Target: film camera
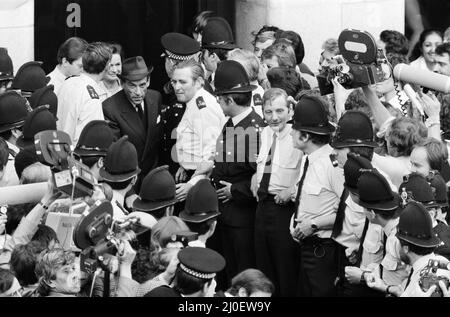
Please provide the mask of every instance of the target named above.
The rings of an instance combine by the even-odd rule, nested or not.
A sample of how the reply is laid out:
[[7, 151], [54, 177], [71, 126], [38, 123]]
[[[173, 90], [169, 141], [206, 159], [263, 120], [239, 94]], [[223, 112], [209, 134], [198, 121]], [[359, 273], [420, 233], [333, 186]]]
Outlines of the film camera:
[[346, 89], [350, 89], [367, 86], [381, 82], [387, 79], [391, 76], [390, 68], [382, 50], [377, 48], [376, 41], [369, 32], [350, 29], [346, 29], [340, 33], [338, 40], [338, 44], [341, 55], [333, 57], [336, 64], [324, 67], [321, 73], [317, 77], [320, 91], [322, 95], [333, 94], [333, 88], [332, 79], [336, 78], [339, 83]]
[[71, 139], [67, 133], [60, 131], [46, 130], [35, 135], [35, 148], [40, 162], [51, 167], [54, 183], [58, 190], [74, 198], [90, 196], [93, 194], [95, 179], [88, 167], [78, 161], [72, 156], [71, 145]]
[[421, 288], [424, 292], [428, 291], [431, 286], [436, 285], [436, 290], [432, 293], [431, 297], [443, 297], [442, 291], [439, 285], [439, 281], [443, 281], [446, 287], [449, 288], [450, 282], [448, 278], [444, 276], [437, 276], [437, 269], [448, 270], [447, 265], [437, 260], [430, 259], [428, 264], [420, 273], [420, 277], [419, 284]]
[[131, 219], [124, 221], [117, 221], [113, 220], [113, 209], [112, 205], [108, 200], [98, 201], [88, 210], [83, 213], [73, 232], [73, 240], [76, 246], [82, 250], [80, 256], [80, 266], [81, 270], [90, 274], [94, 273], [100, 265], [104, 269], [102, 266], [103, 256], [107, 254], [115, 255], [120, 248], [121, 241], [125, 240], [128, 241], [134, 240], [136, 236], [150, 229], [140, 225], [138, 219]]

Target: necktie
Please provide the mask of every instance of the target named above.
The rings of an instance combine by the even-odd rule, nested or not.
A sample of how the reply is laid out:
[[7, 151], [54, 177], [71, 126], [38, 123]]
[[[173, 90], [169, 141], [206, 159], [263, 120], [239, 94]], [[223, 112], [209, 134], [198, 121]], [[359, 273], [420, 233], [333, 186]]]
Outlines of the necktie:
[[410, 284], [412, 275], [413, 275], [414, 270], [411, 266], [411, 271], [408, 277], [408, 278], [405, 288], [406, 289], [409, 285]]
[[140, 119], [143, 124], [144, 124], [144, 115], [143, 110], [141, 105], [136, 105], [137, 112]]
[[295, 201], [295, 205], [294, 212], [296, 213], [296, 217], [294, 220], [298, 218], [298, 215], [299, 211], [298, 211], [300, 200], [301, 192], [305, 178], [309, 164], [309, 160], [307, 156], [304, 164], [302, 176], [298, 184], [298, 189]]
[[349, 191], [345, 187], [340, 198], [340, 200], [336, 215], [335, 223], [334, 224], [331, 237], [334, 238], [338, 237], [341, 233], [343, 228], [343, 223], [345, 218], [346, 200], [347, 199], [349, 195]]
[[357, 261], [355, 264], [355, 266], [359, 267], [361, 263], [362, 260], [363, 244], [364, 243], [368, 228], [369, 224], [369, 221], [366, 217], [365, 224], [363, 230], [362, 236], [360, 240], [360, 243], [359, 248], [357, 252]]
[[277, 135], [274, 132], [273, 137], [273, 139], [272, 144], [267, 157], [264, 170], [263, 176], [261, 180], [257, 194], [260, 201], [265, 200], [263, 199], [267, 198], [268, 193], [268, 189], [270, 181], [271, 173], [272, 169], [273, 155], [275, 151]]

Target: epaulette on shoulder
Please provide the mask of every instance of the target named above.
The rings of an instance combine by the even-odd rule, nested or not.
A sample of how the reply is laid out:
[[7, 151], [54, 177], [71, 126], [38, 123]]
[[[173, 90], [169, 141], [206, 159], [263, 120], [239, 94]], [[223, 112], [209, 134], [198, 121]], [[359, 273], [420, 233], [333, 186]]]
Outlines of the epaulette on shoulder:
[[206, 103], [203, 97], [201, 96], [197, 98], [196, 101], [197, 106], [199, 110], [200, 110], [206, 107]]
[[86, 87], [91, 98], [92, 99], [100, 99], [99, 96], [93, 87], [89, 85], [86, 86]]

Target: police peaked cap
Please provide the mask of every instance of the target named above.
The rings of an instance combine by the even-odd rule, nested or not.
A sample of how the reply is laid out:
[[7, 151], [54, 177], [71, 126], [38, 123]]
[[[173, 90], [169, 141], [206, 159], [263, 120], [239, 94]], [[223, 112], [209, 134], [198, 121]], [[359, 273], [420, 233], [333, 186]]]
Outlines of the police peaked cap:
[[172, 32], [166, 34], [161, 37], [161, 43], [166, 52], [167, 57], [176, 60], [182, 61], [191, 59], [193, 55], [200, 51], [200, 44], [194, 39], [186, 35], [180, 33], [176, 33]]

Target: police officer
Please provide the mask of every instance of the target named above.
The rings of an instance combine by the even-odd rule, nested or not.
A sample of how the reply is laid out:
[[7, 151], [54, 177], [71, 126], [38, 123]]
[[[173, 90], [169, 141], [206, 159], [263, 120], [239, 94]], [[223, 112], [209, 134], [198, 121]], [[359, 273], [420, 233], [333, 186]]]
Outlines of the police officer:
[[49, 85], [38, 89], [32, 93], [29, 99], [29, 102], [32, 109], [34, 109], [40, 106], [46, 106], [52, 114], [56, 117], [57, 113], [58, 101], [57, 97], [54, 91], [54, 85]]
[[29, 113], [23, 125], [22, 131], [22, 135], [17, 139], [16, 144], [22, 149], [26, 147], [34, 145], [34, 138], [36, 134], [42, 131], [49, 130], [56, 130], [56, 119], [52, 113], [44, 106], [40, 106], [35, 109]]
[[[381, 226], [386, 237], [384, 256], [379, 267], [374, 271], [379, 271], [379, 275], [387, 284], [400, 284], [404, 279], [408, 277], [408, 266], [403, 262], [398, 253], [400, 246], [396, 237], [398, 221], [398, 216], [401, 211], [400, 205], [401, 201], [400, 197], [397, 193], [392, 191], [387, 181], [376, 169], [363, 172], [359, 179], [357, 184], [359, 196], [356, 199], [357, 203], [365, 209], [366, 216], [371, 223], [375, 223]], [[365, 276], [366, 283], [368, 281], [367, 274]]]
[[299, 289], [300, 295], [307, 296], [335, 296], [335, 282], [337, 275], [336, 257], [338, 250], [338, 245], [331, 237], [332, 229], [336, 216], [336, 211], [343, 188], [344, 179], [342, 169], [334, 168], [329, 157], [333, 150], [329, 145], [330, 137], [335, 128], [329, 123], [326, 110], [328, 107], [320, 97], [304, 95], [295, 106], [293, 128], [291, 132], [294, 146], [305, 153], [302, 160], [302, 171], [296, 197], [296, 204], [291, 224], [291, 234], [295, 240], [299, 242], [301, 255]]
[[205, 177], [198, 174], [192, 177], [201, 163], [209, 161], [213, 155], [215, 149], [217, 137], [219, 136], [225, 121], [225, 116], [215, 97], [209, 93], [203, 88], [204, 78], [204, 71], [200, 64], [191, 59], [176, 65], [172, 74], [171, 82], [177, 97], [178, 102], [186, 103], [186, 110], [176, 131], [177, 135], [176, 148], [177, 156], [180, 166], [175, 176], [177, 184], [177, 198], [181, 201], [185, 199], [189, 189], [200, 179]]
[[75, 157], [79, 159], [83, 164], [87, 165], [94, 176], [97, 180], [101, 181], [100, 170], [104, 165], [104, 160], [106, 156], [108, 149], [115, 140], [113, 133], [107, 122], [100, 120], [93, 120], [86, 125], [81, 132], [80, 137], [73, 152]]
[[399, 193], [405, 204], [411, 200], [419, 201], [427, 210], [430, 214], [432, 220], [433, 230], [443, 242], [436, 248], [435, 253], [447, 257], [445, 258], [450, 258], [450, 229], [447, 224], [437, 219], [440, 208], [448, 205], [448, 201], [446, 193], [446, 183], [440, 175], [432, 173], [426, 178], [421, 175], [416, 173], [405, 176], [404, 181], [399, 188]]
[[[160, 165], [169, 165], [169, 170], [172, 175], [175, 175], [180, 165], [173, 156], [173, 151], [176, 141], [176, 129], [181, 120], [186, 109], [186, 104], [178, 101], [170, 81], [163, 86], [163, 109], [161, 110], [162, 130], [162, 143], [160, 149]], [[164, 49], [165, 65], [166, 72], [170, 79], [173, 72], [174, 66], [180, 62], [192, 59], [198, 61], [200, 49], [200, 45], [192, 38], [186, 35], [178, 33], [167, 33], [161, 37], [161, 43]]]
[[73, 144], [77, 143], [80, 134], [83, 128], [92, 120], [104, 120], [102, 108], [102, 101], [99, 96], [100, 88], [99, 83], [103, 78], [112, 55], [111, 50], [105, 43], [93, 43], [88, 45], [87, 49], [83, 54], [83, 72], [78, 76], [68, 78], [62, 85], [58, 94], [58, 109], [57, 113], [58, 121], [58, 129], [68, 133], [71, 138]]
[[104, 165], [100, 170], [100, 175], [108, 185], [110, 185], [113, 190], [113, 197], [111, 202], [113, 206], [113, 219], [121, 219], [128, 213], [124, 208], [124, 202], [126, 193], [130, 190], [135, 183], [140, 170], [138, 166], [138, 157], [137, 152], [133, 144], [129, 141], [127, 136], [124, 136], [109, 146], [105, 159]]
[[211, 179], [217, 190], [219, 201], [219, 209], [221, 213], [218, 222], [218, 236], [223, 252], [228, 264], [226, 270], [228, 284], [235, 275], [244, 270], [255, 266], [254, 239], [254, 230], [256, 201], [251, 191], [251, 179], [256, 170], [256, 156], [259, 150], [260, 138], [260, 127], [264, 125], [263, 121], [250, 105], [252, 92], [257, 86], [251, 85], [244, 67], [236, 61], [224, 61], [219, 64], [216, 74], [216, 94], [223, 112], [229, 119], [222, 129], [222, 133], [217, 142]]
[[14, 79], [13, 72], [13, 66], [12, 61], [10, 57], [6, 48], [0, 47], [0, 94], [4, 93], [7, 89], [9, 89], [12, 83], [13, 77]]
[[[411, 266], [409, 276], [399, 283], [388, 283], [375, 274], [368, 274], [367, 280], [369, 286], [386, 293], [397, 296], [406, 297], [430, 296], [436, 288], [427, 290], [423, 290], [421, 286], [421, 280], [426, 273], [430, 271], [430, 261], [446, 265], [448, 261], [447, 259], [434, 253], [435, 249], [441, 242], [432, 229], [432, 220], [429, 214], [425, 208], [421, 203], [411, 200], [400, 214], [396, 236], [399, 242], [399, 251], [401, 260]], [[447, 270], [442, 271], [438, 268], [434, 274], [439, 275], [445, 274], [448, 280], [450, 277]], [[435, 287], [439, 288], [439, 284]]]
[[225, 266], [225, 259], [218, 253], [211, 249], [198, 247], [190, 247], [181, 250], [178, 254], [179, 264], [175, 273], [173, 287], [165, 286], [158, 287], [146, 294], [145, 297], [213, 297], [215, 291], [216, 283], [214, 279], [217, 273], [221, 271]]
[[187, 196], [184, 210], [178, 215], [188, 226], [191, 231], [198, 234], [198, 240], [190, 241], [188, 245], [192, 247], [206, 247], [206, 242], [214, 233], [217, 222], [217, 217], [220, 215], [217, 196], [215, 188], [211, 185], [210, 181], [206, 179], [202, 179], [190, 190]]
[[12, 82], [11, 89], [20, 91], [22, 96], [28, 99], [34, 91], [47, 85], [50, 79], [49, 77], [46, 77], [45, 73], [41, 66], [43, 62], [37, 61], [32, 61], [24, 64], [20, 67], [15, 76]]
[[229, 52], [237, 47], [234, 43], [234, 38], [231, 27], [225, 19], [221, 17], [209, 17], [207, 23], [202, 32], [202, 61], [206, 71], [206, 78], [213, 88], [215, 87], [214, 80], [215, 82], [215, 73], [220, 62], [226, 60]]

